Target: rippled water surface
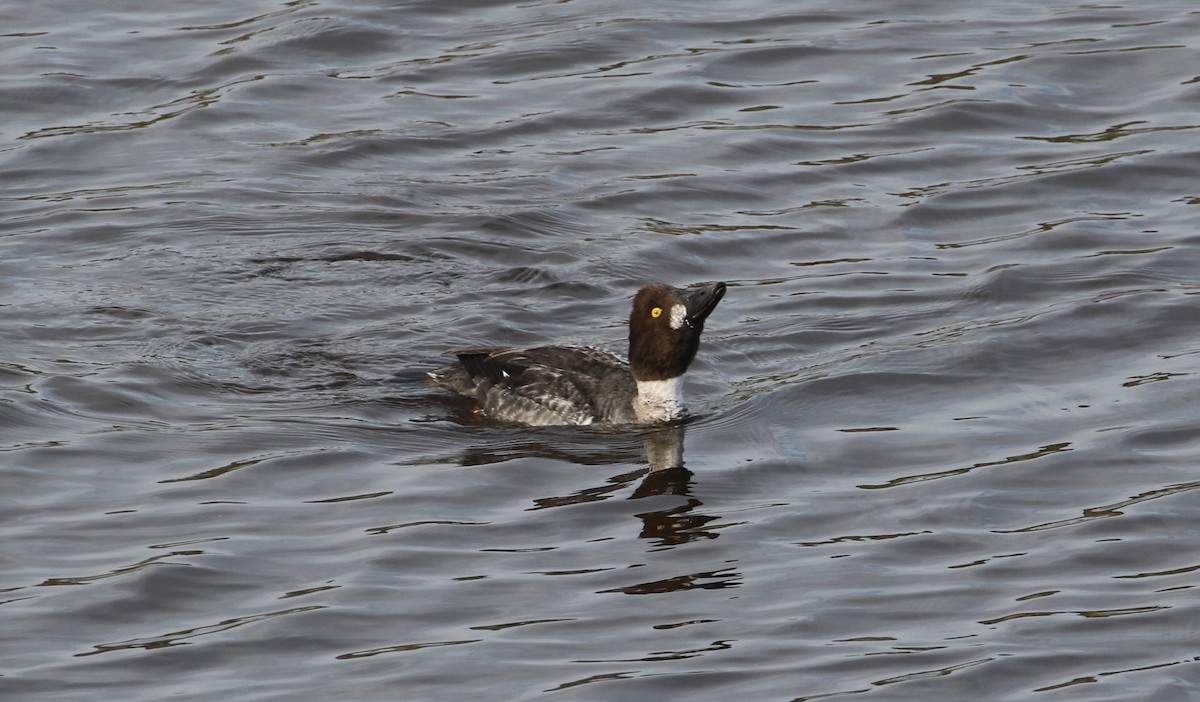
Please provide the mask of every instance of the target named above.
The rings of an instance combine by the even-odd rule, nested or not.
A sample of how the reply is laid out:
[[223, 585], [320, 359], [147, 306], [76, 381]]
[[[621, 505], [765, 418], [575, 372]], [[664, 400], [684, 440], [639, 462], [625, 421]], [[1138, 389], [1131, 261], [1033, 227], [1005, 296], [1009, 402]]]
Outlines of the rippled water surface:
[[[1200, 12], [1193, 3], [665, 2], [325, 2], [83, 3], [54, 1], [9, 5], [0, 15], [0, 695], [6, 700], [665, 700], [1193, 700], [1200, 686], [1200, 583], [1199, 232]], [[423, 382], [446, 348], [471, 344], [590, 343], [622, 349], [630, 296], [642, 283], [729, 282], [687, 383], [695, 418], [670, 434], [497, 426]], [[656, 445], [681, 441], [686, 469], [650, 470]]]

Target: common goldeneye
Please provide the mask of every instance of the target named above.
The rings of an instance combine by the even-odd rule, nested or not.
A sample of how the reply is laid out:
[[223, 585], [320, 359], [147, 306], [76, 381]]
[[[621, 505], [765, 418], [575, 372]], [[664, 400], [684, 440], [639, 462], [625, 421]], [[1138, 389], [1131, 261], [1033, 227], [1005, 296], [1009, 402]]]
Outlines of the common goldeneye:
[[591, 347], [465, 348], [448, 351], [459, 360], [428, 374], [436, 384], [476, 400], [480, 412], [497, 420], [532, 425], [651, 424], [675, 420], [687, 413], [682, 397], [682, 378], [697, 352], [704, 323], [726, 292], [726, 283], [721, 282], [686, 290], [656, 283], [642, 288], [635, 297], [629, 323], [629, 361], [605, 350]]

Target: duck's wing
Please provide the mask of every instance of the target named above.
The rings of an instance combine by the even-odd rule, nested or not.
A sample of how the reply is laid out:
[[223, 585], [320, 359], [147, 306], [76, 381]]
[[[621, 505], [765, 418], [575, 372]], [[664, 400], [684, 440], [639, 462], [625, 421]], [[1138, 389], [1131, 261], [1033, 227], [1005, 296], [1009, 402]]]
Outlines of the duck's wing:
[[600, 378], [615, 372], [628, 373], [628, 363], [608, 350], [592, 347], [569, 347], [547, 346], [541, 347], [514, 349], [478, 348], [458, 349], [448, 352], [455, 355], [473, 377], [486, 377], [496, 382], [520, 372], [535, 367], [542, 367], [579, 375]]
[[616, 389], [616, 402], [632, 400], [632, 380], [624, 361], [610, 352], [600, 349], [581, 347], [538, 347], [526, 349], [469, 348], [450, 351], [458, 358], [462, 377], [454, 388], [476, 398], [485, 414], [500, 419], [533, 425], [589, 424], [609, 418]]

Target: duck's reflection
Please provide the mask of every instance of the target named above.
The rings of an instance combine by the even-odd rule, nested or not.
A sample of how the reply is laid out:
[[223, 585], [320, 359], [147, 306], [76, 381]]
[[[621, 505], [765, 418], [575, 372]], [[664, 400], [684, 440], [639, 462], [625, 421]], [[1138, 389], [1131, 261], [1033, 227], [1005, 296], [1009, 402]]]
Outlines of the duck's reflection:
[[[578, 451], [561, 445], [552, 449], [543, 443], [530, 452], [540, 456], [552, 456], [586, 464], [639, 462], [643, 450], [648, 467], [609, 476], [602, 485], [594, 485], [563, 495], [542, 497], [534, 500], [534, 510], [560, 507], [608, 499], [611, 495], [636, 483], [629, 499], [633, 500], [666, 495], [686, 498], [685, 503], [636, 514], [643, 523], [640, 537], [655, 540], [662, 545], [675, 545], [702, 538], [717, 538], [718, 532], [704, 530], [705, 525], [715, 520], [715, 516], [701, 514], [696, 511], [703, 503], [692, 495], [694, 474], [683, 465], [683, 445], [686, 423], [678, 423], [645, 430], [638, 434], [619, 437], [602, 452], [592, 445], [588, 451]], [[637, 446], [630, 439], [640, 440], [641, 452]], [[527, 451], [535, 447], [525, 445]]]
[[644, 430], [641, 435], [642, 441], [651, 472], [663, 471], [683, 467], [683, 444], [686, 427], [684, 423], [680, 422]]
[[681, 423], [648, 430], [642, 434], [642, 439], [650, 468], [629, 499], [640, 499], [661, 494], [687, 497], [685, 504], [635, 515], [644, 522], [640, 537], [657, 540], [660, 545], [676, 545], [700, 538], [716, 538], [718, 533], [704, 530], [704, 526], [717, 518], [694, 511], [703, 504], [691, 494], [694, 474], [683, 465], [683, 441], [686, 426]]
[[696, 512], [703, 503], [693, 495], [694, 474], [684, 466], [684, 439], [689, 419], [632, 433], [622, 432], [607, 433], [582, 431], [578, 428], [544, 427], [512, 434], [508, 440], [497, 438], [495, 426], [488, 428], [490, 437], [488, 445], [469, 448], [457, 457], [460, 465], [482, 465], [524, 457], [546, 458], [590, 466], [644, 463], [644, 467], [609, 476], [600, 484], [578, 489], [568, 494], [546, 496], [534, 499], [532, 510], [555, 508], [610, 499], [613, 494], [634, 486], [628, 499], [636, 500], [659, 496], [672, 496], [686, 498], [683, 504], [674, 501], [671, 506], [635, 514], [643, 523], [640, 537], [657, 540], [663, 546], [682, 544], [691, 540], [716, 538], [718, 533], [704, 528], [717, 517]]
[[[615, 494], [631, 489], [627, 500], [645, 500], [651, 509], [633, 514], [642, 524], [638, 537], [652, 541], [650, 551], [669, 549], [694, 541], [716, 539], [721, 532], [709, 526], [719, 517], [699, 512], [703, 502], [693, 494], [695, 474], [684, 466], [683, 447], [688, 420], [632, 433], [594, 433], [573, 429], [539, 428], [534, 435], [528, 428], [509, 436], [509, 440], [497, 439], [495, 429], [489, 429], [489, 446], [470, 449], [459, 457], [463, 465], [479, 465], [525, 457], [548, 458], [586, 466], [643, 464], [639, 467], [606, 477], [601, 484], [588, 486], [563, 495], [547, 496], [533, 499], [532, 511], [610, 500]], [[654, 594], [681, 590], [738, 587], [742, 576], [735, 568], [720, 567], [626, 586], [606, 591], [630, 594]]]

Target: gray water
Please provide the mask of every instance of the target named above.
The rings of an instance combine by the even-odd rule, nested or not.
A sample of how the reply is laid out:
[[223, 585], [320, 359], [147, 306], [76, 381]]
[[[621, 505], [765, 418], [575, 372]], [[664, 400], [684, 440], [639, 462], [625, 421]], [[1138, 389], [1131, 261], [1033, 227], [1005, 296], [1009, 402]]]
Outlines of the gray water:
[[[1200, 691], [1200, 489], [1198, 262], [1200, 12], [1193, 3], [667, 2], [327, 2], [83, 3], [15, 3], [0, 12], [0, 569], [0, 695], [6, 700], [1155, 700], [1195, 700]], [[728, 282], [686, 386], [695, 417], [680, 429], [686, 469], [652, 470], [645, 443], [661, 436], [567, 428], [522, 429], [491, 424], [423, 380], [445, 349], [469, 344], [587, 343], [622, 349], [630, 297], [642, 283]]]

